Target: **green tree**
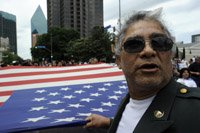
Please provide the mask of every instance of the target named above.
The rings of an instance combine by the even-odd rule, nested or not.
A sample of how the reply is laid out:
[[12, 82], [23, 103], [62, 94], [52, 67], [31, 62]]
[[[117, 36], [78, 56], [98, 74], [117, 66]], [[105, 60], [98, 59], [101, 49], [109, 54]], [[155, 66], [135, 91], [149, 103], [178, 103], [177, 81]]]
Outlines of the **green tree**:
[[179, 51], [177, 45], [176, 48], [176, 52], [175, 57], [178, 58], [179, 58]]
[[54, 61], [55, 60], [63, 60], [69, 57], [65, 57], [67, 51], [65, 50], [69, 49], [70, 45], [69, 47], [68, 42], [79, 38], [79, 33], [76, 31], [72, 29], [68, 29], [57, 27], [54, 27], [50, 28], [47, 34], [44, 34], [39, 37], [37, 42], [37, 46], [44, 46], [47, 48], [31, 48], [31, 53], [34, 59], [37, 60], [41, 60], [41, 58], [50, 58], [52, 52]]
[[185, 47], [183, 47], [183, 52], [182, 59], [185, 59]]
[[51, 47], [51, 43], [52, 45], [53, 59], [58, 60], [64, 60], [68, 61], [74, 59], [72, 60], [79, 61], [87, 61], [91, 58], [95, 57], [99, 60], [103, 58], [106, 58], [107, 63], [108, 62], [112, 61], [112, 58], [113, 54], [111, 50], [111, 44], [114, 44], [114, 41], [115, 35], [106, 31], [101, 27], [94, 27], [89, 38], [85, 38], [79, 39], [79, 33], [74, 30], [70, 29], [65, 29], [57, 27], [54, 27], [49, 30], [49, 33], [41, 35], [38, 39], [37, 45], [39, 46], [43, 46], [47, 47], [44, 49], [36, 48], [38, 49], [32, 48], [31, 47], [31, 52], [33, 57], [38, 60], [41, 60], [42, 58], [46, 58], [50, 57]]
[[7, 64], [12, 64], [12, 61], [18, 61], [16, 62], [20, 63], [24, 60], [19, 56], [17, 55], [7, 51], [5, 51], [2, 53], [3, 57], [2, 61], [6, 63]]
[[81, 38], [83, 39], [79, 39], [72, 41], [69, 42], [70, 48], [69, 48], [66, 56], [68, 57], [72, 57], [69, 60], [73, 59], [74, 60], [77, 62], [80, 61], [84, 62], [89, 60], [91, 57], [90, 53], [89, 40], [86, 38]]
[[97, 58], [98, 60], [105, 59], [106, 59], [106, 62], [109, 62], [113, 60], [112, 58], [113, 54], [111, 50], [111, 44], [114, 44], [114, 41], [115, 35], [106, 31], [101, 27], [94, 27], [89, 38], [85, 38], [79, 39], [72, 41], [69, 42], [70, 47], [68, 50], [68, 52], [66, 54], [68, 57], [73, 56], [73, 58], [76, 62], [79, 61], [86, 62], [84, 61], [89, 61], [90, 58]]
[[106, 62], [108, 62], [112, 61], [112, 58], [113, 54], [111, 50], [111, 44], [114, 44], [114, 41], [115, 35], [112, 33], [107, 32], [107, 30], [104, 30], [103, 27], [102, 27], [96, 26], [98, 27], [94, 27], [91, 33], [91, 37], [89, 39], [89, 49], [88, 51], [90, 55], [90, 57], [95, 57], [99, 60], [104, 59], [102, 58], [106, 58]]

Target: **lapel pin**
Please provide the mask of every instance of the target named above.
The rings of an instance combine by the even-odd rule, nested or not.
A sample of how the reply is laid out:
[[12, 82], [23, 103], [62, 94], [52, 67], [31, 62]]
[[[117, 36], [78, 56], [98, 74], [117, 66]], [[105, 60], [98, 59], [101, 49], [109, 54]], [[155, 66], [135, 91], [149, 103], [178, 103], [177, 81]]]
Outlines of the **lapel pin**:
[[184, 94], [187, 93], [187, 89], [183, 88], [181, 90], [180, 88], [180, 93]]
[[154, 111], [154, 115], [156, 118], [160, 118], [164, 116], [164, 112], [158, 111], [160, 110], [156, 110]]

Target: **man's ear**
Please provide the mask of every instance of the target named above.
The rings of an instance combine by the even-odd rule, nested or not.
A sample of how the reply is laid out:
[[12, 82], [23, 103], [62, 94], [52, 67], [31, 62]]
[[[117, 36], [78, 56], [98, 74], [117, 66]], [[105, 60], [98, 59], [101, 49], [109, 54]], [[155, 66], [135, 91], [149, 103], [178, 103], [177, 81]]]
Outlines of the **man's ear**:
[[116, 59], [116, 64], [117, 64], [119, 69], [121, 69], [121, 59], [120, 55], [115, 55]]

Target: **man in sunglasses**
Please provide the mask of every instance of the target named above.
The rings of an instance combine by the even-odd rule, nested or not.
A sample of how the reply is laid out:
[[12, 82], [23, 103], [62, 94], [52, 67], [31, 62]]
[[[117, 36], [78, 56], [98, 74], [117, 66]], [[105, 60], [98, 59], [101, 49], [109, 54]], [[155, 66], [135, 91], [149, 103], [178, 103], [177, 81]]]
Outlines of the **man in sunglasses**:
[[118, 39], [118, 43], [115, 50], [117, 60], [124, 73], [127, 83], [129, 92], [123, 99], [120, 104], [113, 120], [94, 114], [85, 119], [91, 121], [84, 127], [110, 127], [108, 132], [115, 133], [113, 132], [122, 133], [159, 133], [163, 132], [170, 133], [179, 133], [200, 132], [200, 88], [190, 88], [176, 82], [172, 77], [172, 55], [173, 41], [170, 33], [166, 27], [160, 19], [160, 16], [162, 9], [158, 9], [150, 12], [139, 12], [130, 17], [126, 22], [119, 34]]

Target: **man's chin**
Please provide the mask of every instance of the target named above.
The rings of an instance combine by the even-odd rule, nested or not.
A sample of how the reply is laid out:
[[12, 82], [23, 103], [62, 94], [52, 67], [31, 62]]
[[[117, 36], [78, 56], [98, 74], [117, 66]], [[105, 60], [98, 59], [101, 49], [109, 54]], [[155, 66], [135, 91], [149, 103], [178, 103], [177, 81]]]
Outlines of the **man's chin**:
[[162, 82], [162, 78], [161, 77], [159, 78], [154, 78], [151, 77], [147, 78], [142, 78], [138, 79], [140, 78], [136, 79], [136, 83], [141, 86], [146, 87], [158, 87]]

